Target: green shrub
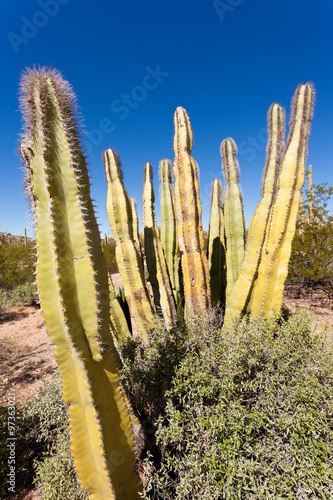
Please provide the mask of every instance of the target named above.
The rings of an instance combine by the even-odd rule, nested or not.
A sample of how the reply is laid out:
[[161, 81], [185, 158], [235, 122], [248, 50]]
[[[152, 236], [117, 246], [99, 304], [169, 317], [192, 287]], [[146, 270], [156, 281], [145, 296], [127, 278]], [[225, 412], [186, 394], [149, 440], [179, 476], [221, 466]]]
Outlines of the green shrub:
[[156, 427], [156, 449], [152, 447], [142, 466], [145, 477], [144, 499], [250, 499], [285, 498], [298, 499], [309, 498], [328, 499], [333, 497], [333, 372], [331, 359], [325, 349], [325, 342], [321, 337], [312, 334], [309, 316], [304, 312], [282, 321], [274, 330], [265, 319], [244, 319], [232, 334], [221, 334], [220, 328], [202, 317], [197, 319], [191, 328], [186, 327], [181, 331], [160, 335], [157, 347], [152, 344], [144, 350], [138, 342], [125, 360], [124, 383], [130, 381], [131, 397], [135, 404], [145, 405], [147, 395], [151, 398], [151, 386], [158, 388], [165, 369], [164, 386], [168, 389], [159, 393], [159, 419], [152, 422]]
[[0, 289], [0, 311], [11, 307], [25, 305], [30, 305], [36, 303], [37, 297], [37, 288], [34, 282], [28, 282], [9, 290]]
[[0, 289], [10, 290], [25, 283], [34, 281], [35, 260], [35, 250], [32, 244], [28, 244], [27, 246], [20, 244], [16, 246], [5, 243], [0, 246]]

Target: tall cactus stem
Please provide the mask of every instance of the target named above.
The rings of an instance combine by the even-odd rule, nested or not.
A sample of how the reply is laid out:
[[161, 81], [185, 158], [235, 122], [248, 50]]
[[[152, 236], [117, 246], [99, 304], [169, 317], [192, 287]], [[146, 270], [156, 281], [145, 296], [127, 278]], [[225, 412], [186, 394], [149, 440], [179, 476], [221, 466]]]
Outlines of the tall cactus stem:
[[226, 256], [224, 230], [224, 219], [222, 205], [222, 187], [220, 179], [214, 179], [212, 184], [211, 201], [211, 208], [208, 238], [208, 260], [210, 277], [211, 293], [211, 300], [212, 308], [219, 304], [224, 310], [225, 304], [226, 278]]
[[298, 85], [293, 99], [288, 139], [283, 156], [277, 188], [277, 193], [269, 214], [268, 227], [265, 238], [261, 260], [258, 271], [258, 275], [252, 295], [251, 311], [255, 316], [261, 313], [272, 315], [279, 313], [281, 307], [285, 280], [287, 276], [292, 242], [295, 232], [297, 215], [299, 207], [300, 193], [304, 180], [304, 165], [307, 152], [307, 146], [310, 133], [310, 125], [313, 115], [315, 93], [312, 84]]
[[75, 96], [69, 84], [55, 71], [42, 69], [27, 71], [21, 82], [21, 105], [25, 121], [25, 135], [22, 143], [23, 155], [35, 211], [37, 254], [36, 274], [40, 302], [47, 332], [55, 346], [55, 354], [62, 380], [62, 395], [69, 408], [72, 452], [75, 466], [81, 485], [90, 495], [90, 499], [139, 499], [139, 480], [134, 471], [136, 460], [131, 414], [122, 390], [116, 360], [116, 353], [109, 327], [109, 294], [105, 259], [102, 250], [99, 232], [92, 206], [86, 163], [80, 148], [75, 115]]
[[155, 198], [153, 184], [153, 172], [151, 163], [146, 163], [144, 167], [144, 184], [142, 200], [143, 200], [143, 227], [146, 259], [149, 276], [149, 280], [152, 286], [156, 311], [161, 313], [166, 323], [167, 327], [171, 326], [176, 320], [176, 309], [165, 258], [163, 248], [159, 237], [159, 233], [156, 221], [154, 204]]
[[188, 312], [207, 309], [210, 305], [210, 291], [208, 261], [204, 249], [204, 237], [202, 223], [198, 176], [198, 167], [191, 155], [193, 136], [189, 118], [184, 108], [178, 107], [174, 116], [175, 133], [174, 144], [175, 158], [174, 165], [175, 187], [175, 208], [177, 220], [177, 235], [180, 252], [184, 287], [185, 306]]
[[112, 233], [116, 243], [116, 259], [123, 283], [126, 297], [132, 316], [136, 323], [140, 335], [144, 341], [147, 341], [147, 336], [152, 326], [153, 316], [153, 311], [152, 307], [145, 283], [143, 266], [139, 250], [134, 237], [132, 211], [130, 200], [123, 182], [119, 157], [115, 151], [109, 149], [104, 151], [103, 157], [108, 187], [107, 202], [107, 211]]
[[237, 146], [232, 138], [227, 138], [222, 141], [221, 145], [222, 167], [226, 183], [224, 211], [225, 226], [226, 244], [227, 278], [227, 283], [226, 296], [227, 300], [238, 277], [244, 256], [245, 234], [245, 222], [242, 195], [239, 183], [239, 164], [237, 158]]
[[269, 109], [267, 116], [268, 132], [268, 142], [266, 150], [266, 159], [263, 174], [261, 192], [262, 197], [252, 217], [248, 231], [245, 252], [239, 276], [234, 285], [226, 304], [225, 325], [229, 324], [245, 313], [250, 300], [251, 291], [256, 278], [264, 241], [270, 209], [274, 200], [284, 145], [285, 127], [285, 114], [283, 108], [277, 104], [272, 104]]
[[313, 188], [312, 169], [312, 165], [309, 165], [307, 174], [308, 180], [308, 192], [309, 212], [309, 223], [313, 225], [314, 219], [314, 199]]
[[178, 311], [181, 306], [182, 297], [179, 277], [180, 265], [178, 255], [177, 232], [177, 228], [175, 210], [174, 195], [172, 183], [172, 170], [170, 160], [164, 159], [159, 163], [160, 187], [161, 224], [160, 237], [161, 243], [164, 251], [166, 262], [171, 284]]

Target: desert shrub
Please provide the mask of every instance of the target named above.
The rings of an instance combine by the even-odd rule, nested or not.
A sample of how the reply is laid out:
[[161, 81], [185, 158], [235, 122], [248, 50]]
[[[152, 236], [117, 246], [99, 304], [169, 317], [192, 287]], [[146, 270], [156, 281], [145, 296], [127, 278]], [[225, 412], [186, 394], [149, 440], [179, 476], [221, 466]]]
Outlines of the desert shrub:
[[[305, 203], [301, 208], [301, 212], [297, 222], [296, 233], [293, 242], [291, 256], [289, 264], [288, 282], [296, 285], [300, 288], [306, 286], [310, 288], [321, 288], [329, 294], [333, 294], [333, 216], [327, 208], [328, 203], [333, 193], [333, 187], [328, 186], [326, 182], [313, 186], [313, 196], [306, 191]], [[312, 198], [312, 204], [309, 203], [309, 198]]]
[[16, 306], [27, 305], [35, 304], [37, 300], [37, 288], [34, 282], [28, 282], [9, 290], [0, 289], [0, 310]]
[[35, 259], [35, 250], [32, 244], [24, 245], [25, 244], [11, 245], [9, 243], [5, 243], [0, 246], [0, 289], [10, 290], [25, 283], [34, 281]]
[[[191, 327], [158, 336], [158, 347], [152, 341], [144, 351], [140, 344], [133, 344], [128, 356], [122, 351], [125, 358], [124, 383], [129, 383], [131, 401], [144, 407], [147, 398], [153, 406], [153, 395], [164, 382], [165, 391], [159, 391], [158, 419], [151, 422], [156, 428], [156, 442], [143, 464], [145, 479], [144, 499], [210, 499], [311, 498], [328, 499], [333, 497], [333, 368], [323, 337], [311, 334], [310, 318], [303, 312], [281, 322], [277, 328], [264, 319], [244, 319], [233, 332], [221, 334], [221, 328], [200, 317]], [[169, 345], [174, 353], [169, 355]]]

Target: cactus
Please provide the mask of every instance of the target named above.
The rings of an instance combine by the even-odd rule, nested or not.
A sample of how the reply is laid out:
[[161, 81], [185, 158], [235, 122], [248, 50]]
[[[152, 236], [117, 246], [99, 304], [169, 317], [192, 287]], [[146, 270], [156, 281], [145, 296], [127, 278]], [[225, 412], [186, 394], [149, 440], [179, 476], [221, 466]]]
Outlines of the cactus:
[[143, 266], [137, 243], [135, 243], [131, 203], [123, 182], [119, 157], [112, 149], [104, 150], [103, 157], [108, 187], [107, 202], [107, 210], [112, 233], [116, 243], [116, 258], [123, 283], [127, 300], [131, 314], [134, 318], [141, 337], [145, 341], [147, 341], [147, 335], [151, 328], [153, 317], [153, 311], [144, 278], [144, 273]]
[[314, 219], [314, 198], [313, 189], [312, 170], [312, 165], [309, 165], [307, 174], [308, 178], [308, 192], [309, 212], [309, 223], [313, 225]]
[[135, 198], [130, 198], [130, 203], [132, 212], [133, 224], [133, 235], [134, 241], [137, 246], [140, 256], [141, 254], [141, 246], [139, 236], [139, 222], [136, 209], [136, 202]]
[[204, 239], [201, 215], [201, 206], [199, 192], [198, 167], [191, 155], [193, 138], [191, 126], [188, 115], [183, 108], [178, 107], [174, 116], [175, 133], [174, 142], [175, 159], [174, 164], [175, 186], [175, 208], [177, 220], [177, 231], [178, 243], [181, 254], [181, 260], [183, 279], [185, 304], [188, 311], [195, 311], [207, 309], [210, 305], [210, 291], [208, 263], [204, 248]]
[[21, 105], [25, 120], [25, 136], [22, 143], [23, 159], [26, 165], [27, 179], [35, 213], [37, 250], [36, 274], [40, 301], [47, 332], [55, 346], [55, 355], [62, 379], [62, 392], [65, 403], [69, 405], [72, 451], [75, 465], [81, 485], [90, 495], [91, 499], [121, 498], [130, 500], [139, 498], [139, 480], [134, 470], [136, 459], [131, 413], [121, 389], [114, 344], [109, 329], [109, 294], [105, 259], [102, 252], [99, 232], [92, 206], [86, 163], [80, 148], [75, 115], [75, 97], [68, 83], [55, 70], [28, 70], [21, 82]]
[[166, 262], [172, 288], [173, 293], [179, 313], [181, 315], [181, 306], [182, 296], [179, 275], [180, 270], [178, 254], [177, 233], [176, 219], [174, 201], [174, 194], [172, 184], [172, 172], [170, 160], [164, 159], [159, 163], [160, 185], [161, 226], [160, 235], [160, 239], [165, 255]]
[[168, 328], [176, 321], [176, 309], [171, 287], [162, 245], [159, 236], [158, 228], [156, 223], [154, 205], [155, 198], [152, 180], [153, 176], [152, 165], [146, 162], [144, 169], [144, 187], [142, 199], [144, 204], [143, 207], [143, 224], [145, 248], [145, 252], [149, 276], [149, 280], [152, 286], [156, 311], [161, 313]]
[[266, 159], [263, 174], [261, 193], [262, 197], [252, 217], [247, 235], [247, 239], [244, 257], [238, 279], [237, 279], [227, 300], [225, 316], [225, 325], [229, 324], [241, 315], [245, 313], [250, 300], [251, 291], [256, 277], [261, 256], [264, 239], [266, 233], [268, 216], [276, 193], [276, 188], [284, 144], [285, 117], [283, 109], [277, 104], [272, 104], [269, 109], [267, 117], [268, 127], [268, 141]]
[[212, 184], [211, 203], [211, 210], [209, 226], [208, 241], [208, 258], [211, 289], [211, 304], [213, 308], [219, 303], [224, 310], [225, 304], [226, 276], [226, 267], [225, 263], [226, 257], [224, 231], [224, 219], [222, 205], [222, 187], [220, 179], [214, 179]]
[[295, 232], [296, 221], [299, 205], [300, 193], [304, 180], [304, 165], [307, 152], [307, 145], [310, 132], [310, 124], [313, 116], [314, 98], [314, 89], [312, 84], [298, 85], [293, 99], [288, 140], [286, 145], [281, 164], [276, 196], [270, 211], [261, 260], [258, 271], [258, 276], [252, 294], [251, 313], [255, 315], [261, 313], [272, 315], [279, 312], [281, 307], [284, 284], [288, 271], [288, 264], [290, 257], [292, 240]]
[[233, 139], [229, 138], [222, 141], [220, 150], [222, 158], [222, 168], [227, 185], [225, 191], [224, 217], [225, 221], [226, 249], [227, 273], [227, 281], [226, 298], [228, 298], [235, 283], [239, 275], [244, 256], [245, 234], [245, 224], [242, 195], [239, 184], [239, 164], [237, 158], [237, 147]]

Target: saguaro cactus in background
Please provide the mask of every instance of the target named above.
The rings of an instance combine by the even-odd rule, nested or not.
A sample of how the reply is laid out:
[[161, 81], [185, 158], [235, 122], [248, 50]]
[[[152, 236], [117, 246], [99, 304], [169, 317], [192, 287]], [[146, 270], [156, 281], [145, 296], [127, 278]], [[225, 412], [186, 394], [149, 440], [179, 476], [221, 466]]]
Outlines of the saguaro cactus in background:
[[307, 174], [308, 176], [308, 192], [309, 212], [309, 220], [310, 224], [312, 224], [314, 220], [314, 199], [313, 188], [312, 169], [312, 165], [309, 165]]
[[181, 261], [184, 285], [184, 292], [185, 304], [188, 311], [205, 310], [210, 304], [210, 289], [208, 263], [204, 248], [204, 239], [202, 223], [197, 166], [191, 155], [193, 138], [190, 121], [185, 109], [178, 107], [174, 116], [175, 134], [174, 143], [175, 159], [174, 164], [175, 186], [175, 208], [177, 220], [177, 229], [178, 243], [181, 254]]
[[239, 184], [239, 164], [237, 158], [237, 147], [232, 137], [222, 141], [221, 147], [222, 165], [224, 175], [226, 183], [225, 196], [224, 212], [226, 241], [227, 281], [226, 297], [228, 299], [235, 282], [238, 278], [241, 266], [244, 256], [245, 234], [245, 222], [242, 196]]
[[211, 203], [211, 210], [209, 226], [208, 241], [208, 260], [210, 277], [211, 291], [211, 304], [214, 308], [219, 302], [224, 309], [225, 305], [226, 279], [226, 256], [224, 230], [224, 218], [222, 206], [222, 187], [220, 179], [214, 179], [212, 184]]
[[166, 262], [172, 288], [178, 311], [181, 305], [182, 296], [179, 275], [180, 268], [179, 267], [177, 236], [177, 230], [174, 200], [174, 195], [172, 183], [172, 172], [170, 160], [164, 159], [159, 163], [160, 185], [161, 226], [160, 235], [160, 239], [165, 255]]
[[277, 187], [276, 196], [269, 215], [261, 260], [258, 271], [258, 277], [255, 283], [252, 295], [251, 313], [255, 315], [262, 313], [269, 315], [280, 311], [284, 285], [287, 276], [292, 242], [295, 233], [296, 221], [299, 205], [300, 193], [304, 180], [304, 167], [310, 129], [310, 124], [313, 116], [314, 100], [314, 90], [312, 84], [298, 85], [293, 99], [290, 123], [290, 129], [287, 144], [283, 155]]
[[56, 71], [42, 70], [28, 70], [21, 83], [21, 104], [25, 120], [25, 135], [22, 146], [36, 223], [37, 261], [37, 282], [43, 317], [47, 331], [55, 347], [55, 355], [62, 379], [62, 390], [64, 401], [68, 404], [73, 458], [81, 485], [95, 500], [115, 498], [132, 500], [139, 498], [139, 481], [134, 469], [136, 460], [131, 413], [121, 388], [116, 360], [116, 353], [109, 327], [109, 293], [105, 260], [101, 248], [99, 232], [92, 206], [86, 163], [80, 147], [75, 119], [75, 98], [70, 86]]
[[143, 340], [147, 341], [147, 334], [151, 327], [153, 318], [153, 310], [147, 290], [146, 284], [144, 278], [144, 272], [141, 257], [133, 232], [133, 220], [131, 203], [123, 182], [119, 158], [116, 152], [111, 149], [107, 149], [103, 154], [104, 166], [108, 185], [107, 204], [108, 215], [112, 233], [116, 243], [116, 257], [130, 311], [134, 318], [140, 334]]
[[225, 319], [225, 324], [228, 324], [245, 312], [250, 300], [252, 288], [257, 275], [258, 266], [261, 258], [263, 243], [267, 228], [267, 222], [272, 204], [274, 200], [284, 144], [285, 119], [284, 110], [277, 104], [272, 104], [269, 109], [267, 117], [268, 127], [268, 141], [266, 159], [263, 173], [261, 193], [262, 195], [260, 202], [256, 208], [251, 220], [247, 236], [246, 248], [239, 275], [232, 288], [226, 304]]
[[159, 232], [156, 222], [154, 204], [155, 198], [152, 180], [153, 176], [152, 165], [146, 162], [144, 170], [143, 209], [143, 227], [146, 259], [149, 276], [149, 280], [152, 286], [156, 311], [162, 314], [168, 328], [176, 321], [176, 309], [171, 287], [162, 245], [159, 236]]

